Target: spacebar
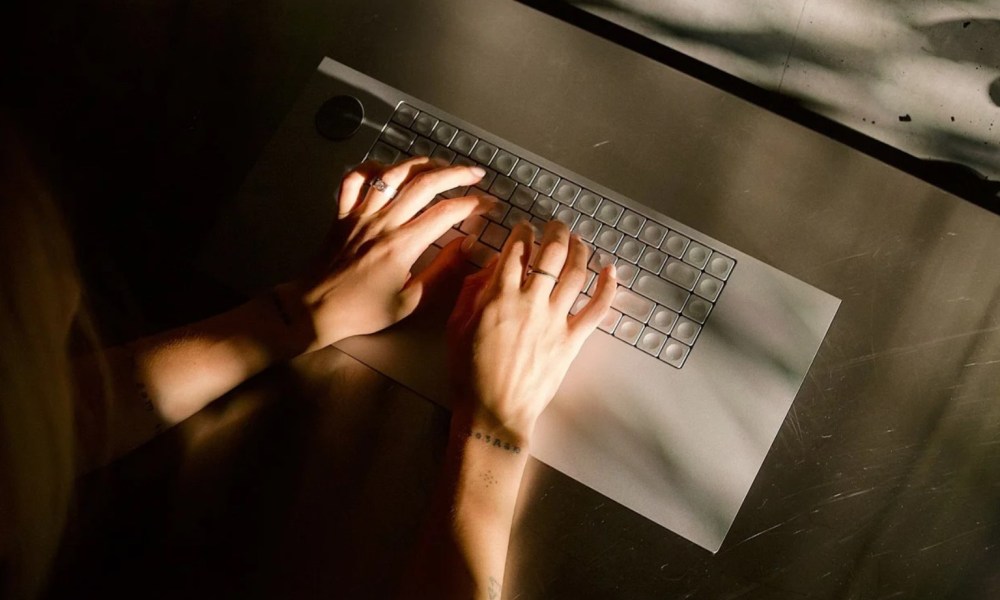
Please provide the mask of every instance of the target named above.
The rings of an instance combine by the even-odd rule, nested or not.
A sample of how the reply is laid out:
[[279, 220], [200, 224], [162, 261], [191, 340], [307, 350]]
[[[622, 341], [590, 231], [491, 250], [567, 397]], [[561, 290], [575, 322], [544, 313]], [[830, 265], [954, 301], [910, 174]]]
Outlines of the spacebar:
[[648, 272], [643, 271], [632, 286], [632, 290], [666, 307], [678, 312], [682, 309], [689, 295], [687, 291]]

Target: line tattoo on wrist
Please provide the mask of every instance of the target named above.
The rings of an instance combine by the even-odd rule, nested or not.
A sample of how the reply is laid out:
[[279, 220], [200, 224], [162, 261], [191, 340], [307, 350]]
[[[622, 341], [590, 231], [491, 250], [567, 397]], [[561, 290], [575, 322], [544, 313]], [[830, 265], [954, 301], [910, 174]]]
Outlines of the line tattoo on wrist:
[[502, 587], [500, 583], [492, 576], [489, 579], [488, 588], [488, 592], [490, 600], [497, 600], [500, 598]]
[[283, 303], [276, 289], [272, 289], [269, 294], [271, 301], [283, 323], [287, 326], [292, 326], [292, 320]]
[[517, 446], [490, 434], [476, 431], [467, 431], [467, 437], [482, 441], [488, 445], [515, 454], [521, 454], [521, 448]]
[[163, 430], [163, 423], [158, 417], [156, 409], [149, 391], [145, 383], [140, 375], [134, 349], [131, 345], [127, 345], [127, 350], [130, 363], [130, 368], [133, 384], [146, 411], [156, 417], [155, 424], [155, 431], [158, 433]]

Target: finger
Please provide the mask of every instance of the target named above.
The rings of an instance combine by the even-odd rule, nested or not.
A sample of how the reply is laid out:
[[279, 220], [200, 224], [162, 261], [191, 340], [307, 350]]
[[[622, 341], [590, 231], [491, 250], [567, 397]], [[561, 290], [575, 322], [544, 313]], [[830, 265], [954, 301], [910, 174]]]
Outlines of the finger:
[[522, 284], [530, 255], [534, 236], [531, 226], [524, 222], [516, 225], [507, 239], [501, 251], [493, 281], [494, 285], [501, 290], [520, 289]]
[[407, 316], [431, 295], [442, 288], [442, 283], [453, 279], [452, 275], [464, 264], [465, 258], [461, 247], [463, 239], [459, 238], [454, 240], [441, 249], [426, 268], [407, 280], [400, 292], [400, 318]]
[[588, 303], [576, 314], [569, 317], [569, 324], [570, 334], [581, 344], [597, 327], [606, 314], [614, 299], [617, 288], [617, 283], [614, 265], [607, 265], [599, 274], [597, 287], [594, 295]]
[[535, 263], [534, 272], [530, 271], [525, 286], [526, 290], [531, 294], [548, 296], [552, 292], [566, 261], [569, 238], [569, 230], [565, 223], [553, 219], [545, 226], [539, 255]]
[[420, 173], [431, 169], [438, 168], [438, 164], [427, 157], [419, 156], [405, 160], [386, 169], [378, 178], [389, 187], [382, 191], [370, 186], [360, 209], [360, 215], [367, 216], [376, 213], [392, 200], [399, 195], [402, 186]]
[[417, 174], [404, 185], [394, 202], [386, 208], [385, 228], [396, 228], [407, 222], [439, 194], [455, 188], [471, 186], [480, 181], [485, 173], [481, 167], [454, 166], [452, 167], [428, 169]]
[[459, 198], [444, 200], [436, 204], [404, 225], [399, 230], [399, 235], [408, 238], [408, 244], [421, 252], [456, 224], [461, 222], [472, 215], [485, 213], [495, 206], [496, 199], [487, 195], [481, 196], [467, 196]]
[[481, 270], [465, 278], [451, 315], [447, 326], [451, 335], [460, 335], [462, 331], [473, 318], [476, 312], [481, 295], [489, 282], [493, 277], [498, 261], [496, 256]]
[[343, 219], [362, 201], [368, 182], [379, 175], [386, 168], [382, 164], [372, 161], [366, 161], [349, 172], [344, 177], [340, 186], [338, 198], [338, 219]]
[[560, 314], [568, 313], [573, 304], [587, 281], [587, 266], [589, 251], [580, 238], [575, 235], [571, 235], [569, 245], [567, 259], [559, 276], [559, 281], [551, 293], [551, 301], [554, 309]]

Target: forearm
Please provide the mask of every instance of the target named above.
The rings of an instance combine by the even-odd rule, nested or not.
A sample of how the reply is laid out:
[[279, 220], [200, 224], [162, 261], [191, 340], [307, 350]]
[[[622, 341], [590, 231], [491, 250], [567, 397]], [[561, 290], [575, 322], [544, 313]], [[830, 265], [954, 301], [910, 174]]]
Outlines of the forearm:
[[452, 423], [445, 468], [423, 546], [410, 579], [404, 587], [443, 598], [480, 598], [492, 600], [500, 598], [508, 546], [516, 502], [528, 455], [525, 439], [491, 423], [454, 416]]
[[90, 427], [81, 432], [97, 439], [84, 440], [85, 446], [106, 448], [95, 461], [101, 462], [121, 455], [142, 444], [164, 428], [182, 421], [273, 363], [291, 358], [305, 350], [309, 343], [309, 336], [291, 322], [277, 297], [265, 294], [229, 311], [193, 324], [138, 340], [127, 345], [106, 351], [103, 356], [83, 358], [78, 365], [81, 393], [85, 401], [97, 397], [106, 397], [104, 427]]

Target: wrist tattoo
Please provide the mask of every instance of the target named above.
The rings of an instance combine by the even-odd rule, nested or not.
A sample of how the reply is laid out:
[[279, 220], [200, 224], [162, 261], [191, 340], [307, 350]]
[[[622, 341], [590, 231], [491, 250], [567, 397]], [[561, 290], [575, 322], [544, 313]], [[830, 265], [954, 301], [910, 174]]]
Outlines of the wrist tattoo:
[[158, 417], [151, 395], [145, 383], [142, 379], [139, 374], [138, 364], [135, 357], [135, 353], [130, 344], [128, 347], [128, 354], [130, 362], [132, 380], [144, 408], [148, 412], [152, 414], [156, 417], [155, 430], [158, 434], [163, 428], [163, 423]]
[[486, 433], [469, 431], [467, 437], [476, 439], [482, 441], [490, 446], [504, 450], [514, 454], [521, 454], [521, 448], [497, 437]]
[[276, 289], [272, 289], [269, 295], [276, 310], [283, 323], [287, 326], [292, 326], [292, 320], [281, 300]]
[[489, 579], [488, 589], [489, 599], [492, 600], [496, 600], [500, 598], [502, 587], [500, 583], [492, 576]]

